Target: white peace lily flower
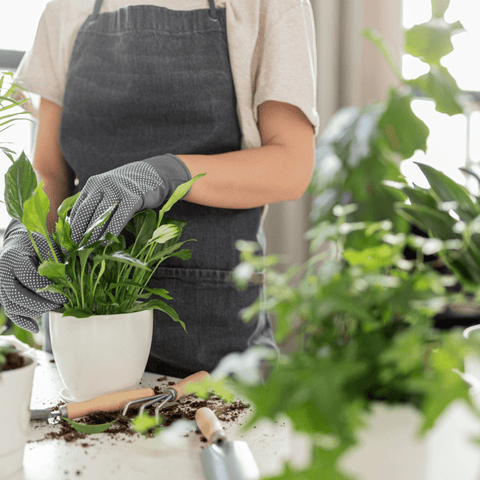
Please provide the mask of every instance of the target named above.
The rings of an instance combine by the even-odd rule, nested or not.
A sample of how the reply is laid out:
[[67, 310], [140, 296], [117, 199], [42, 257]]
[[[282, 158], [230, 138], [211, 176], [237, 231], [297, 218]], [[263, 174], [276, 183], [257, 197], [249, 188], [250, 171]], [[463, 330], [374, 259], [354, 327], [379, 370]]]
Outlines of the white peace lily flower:
[[154, 242], [161, 244], [164, 243], [178, 235], [179, 230], [177, 226], [172, 224], [165, 224], [156, 229], [152, 238], [149, 243]]

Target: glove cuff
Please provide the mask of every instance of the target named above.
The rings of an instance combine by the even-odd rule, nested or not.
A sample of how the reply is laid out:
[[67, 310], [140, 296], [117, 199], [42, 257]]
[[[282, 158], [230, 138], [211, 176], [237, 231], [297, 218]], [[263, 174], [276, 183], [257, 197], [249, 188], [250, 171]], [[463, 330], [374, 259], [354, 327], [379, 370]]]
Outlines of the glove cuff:
[[[179, 185], [188, 181], [192, 178], [191, 174], [188, 168], [182, 160], [173, 154], [166, 154], [142, 160], [142, 162], [146, 163], [151, 166], [163, 181], [165, 190], [165, 199], [170, 197]], [[143, 208], [154, 208], [158, 205], [154, 198], [150, 199], [146, 196]]]

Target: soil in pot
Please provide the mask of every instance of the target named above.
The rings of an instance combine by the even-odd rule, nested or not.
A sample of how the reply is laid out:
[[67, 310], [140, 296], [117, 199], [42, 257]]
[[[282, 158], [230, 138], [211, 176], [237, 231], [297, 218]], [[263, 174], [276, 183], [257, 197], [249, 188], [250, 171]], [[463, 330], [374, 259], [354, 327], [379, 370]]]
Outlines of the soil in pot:
[[25, 364], [25, 360], [23, 356], [16, 352], [13, 352], [5, 355], [6, 359], [6, 362], [1, 370], [2, 371], [4, 371], [16, 369], [23, 367]]

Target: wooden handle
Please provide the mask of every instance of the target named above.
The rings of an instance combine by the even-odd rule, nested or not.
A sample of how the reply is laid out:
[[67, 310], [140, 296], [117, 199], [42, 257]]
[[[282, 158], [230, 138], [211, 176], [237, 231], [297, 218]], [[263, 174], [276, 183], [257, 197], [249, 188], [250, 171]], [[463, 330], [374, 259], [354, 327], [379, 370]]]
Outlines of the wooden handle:
[[185, 392], [185, 387], [189, 385], [194, 383], [198, 383], [202, 381], [209, 376], [209, 373], [205, 371], [201, 371], [187, 377], [180, 381], [176, 384], [171, 387], [170, 388], [176, 392], [176, 397], [172, 399], [174, 401], [178, 400], [190, 394], [190, 392]]
[[220, 421], [212, 410], [207, 407], [203, 407], [198, 409], [195, 415], [195, 419], [200, 430], [209, 443], [214, 433], [219, 433], [224, 435], [224, 431], [222, 425]]
[[78, 418], [95, 412], [104, 411], [117, 411], [122, 409], [128, 401], [134, 400], [147, 397], [154, 395], [154, 390], [151, 388], [142, 388], [128, 391], [116, 392], [104, 395], [85, 401], [66, 405], [69, 420], [70, 419]]

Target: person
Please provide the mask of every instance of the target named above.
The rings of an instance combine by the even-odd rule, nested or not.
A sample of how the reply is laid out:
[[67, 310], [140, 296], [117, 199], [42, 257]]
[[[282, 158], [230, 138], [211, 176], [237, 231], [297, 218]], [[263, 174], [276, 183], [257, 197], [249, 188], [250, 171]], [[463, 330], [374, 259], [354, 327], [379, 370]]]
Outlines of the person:
[[[15, 76], [17, 84], [41, 97], [33, 164], [51, 204], [48, 220], [49, 230], [54, 228], [57, 208], [67, 196], [82, 191], [71, 213], [72, 236], [79, 237], [114, 200], [120, 203], [107, 228], [118, 235], [130, 217], [141, 208], [159, 208], [177, 185], [201, 173], [206, 173], [168, 215], [188, 222], [182, 238], [194, 238], [191, 260], [169, 259], [159, 268], [151, 281], [152, 287], [166, 288], [174, 299], [170, 303], [187, 326], [188, 334], [161, 312], [155, 311], [153, 342], [146, 370], [180, 378], [200, 370], [211, 371], [227, 353], [244, 351], [254, 344], [276, 349], [269, 317], [263, 312], [253, 321], [244, 323], [238, 313], [262, 295], [263, 285], [252, 284], [240, 292], [228, 278], [240, 259], [234, 243], [238, 240], [258, 241], [264, 250], [262, 220], [267, 204], [297, 199], [306, 191], [313, 170], [315, 137], [318, 133], [318, 114], [315, 107], [316, 70], [313, 16], [309, 0], [59, 0], [49, 1], [40, 21], [33, 46], [24, 57]], [[13, 222], [7, 230], [0, 260], [0, 281], [10, 288], [1, 288], [0, 301], [8, 317], [29, 331], [39, 331], [34, 318], [61, 307], [62, 295], [38, 291], [47, 279], [39, 277], [32, 262], [25, 230]], [[44, 349], [50, 350], [48, 322], [42, 321], [45, 337]]]

